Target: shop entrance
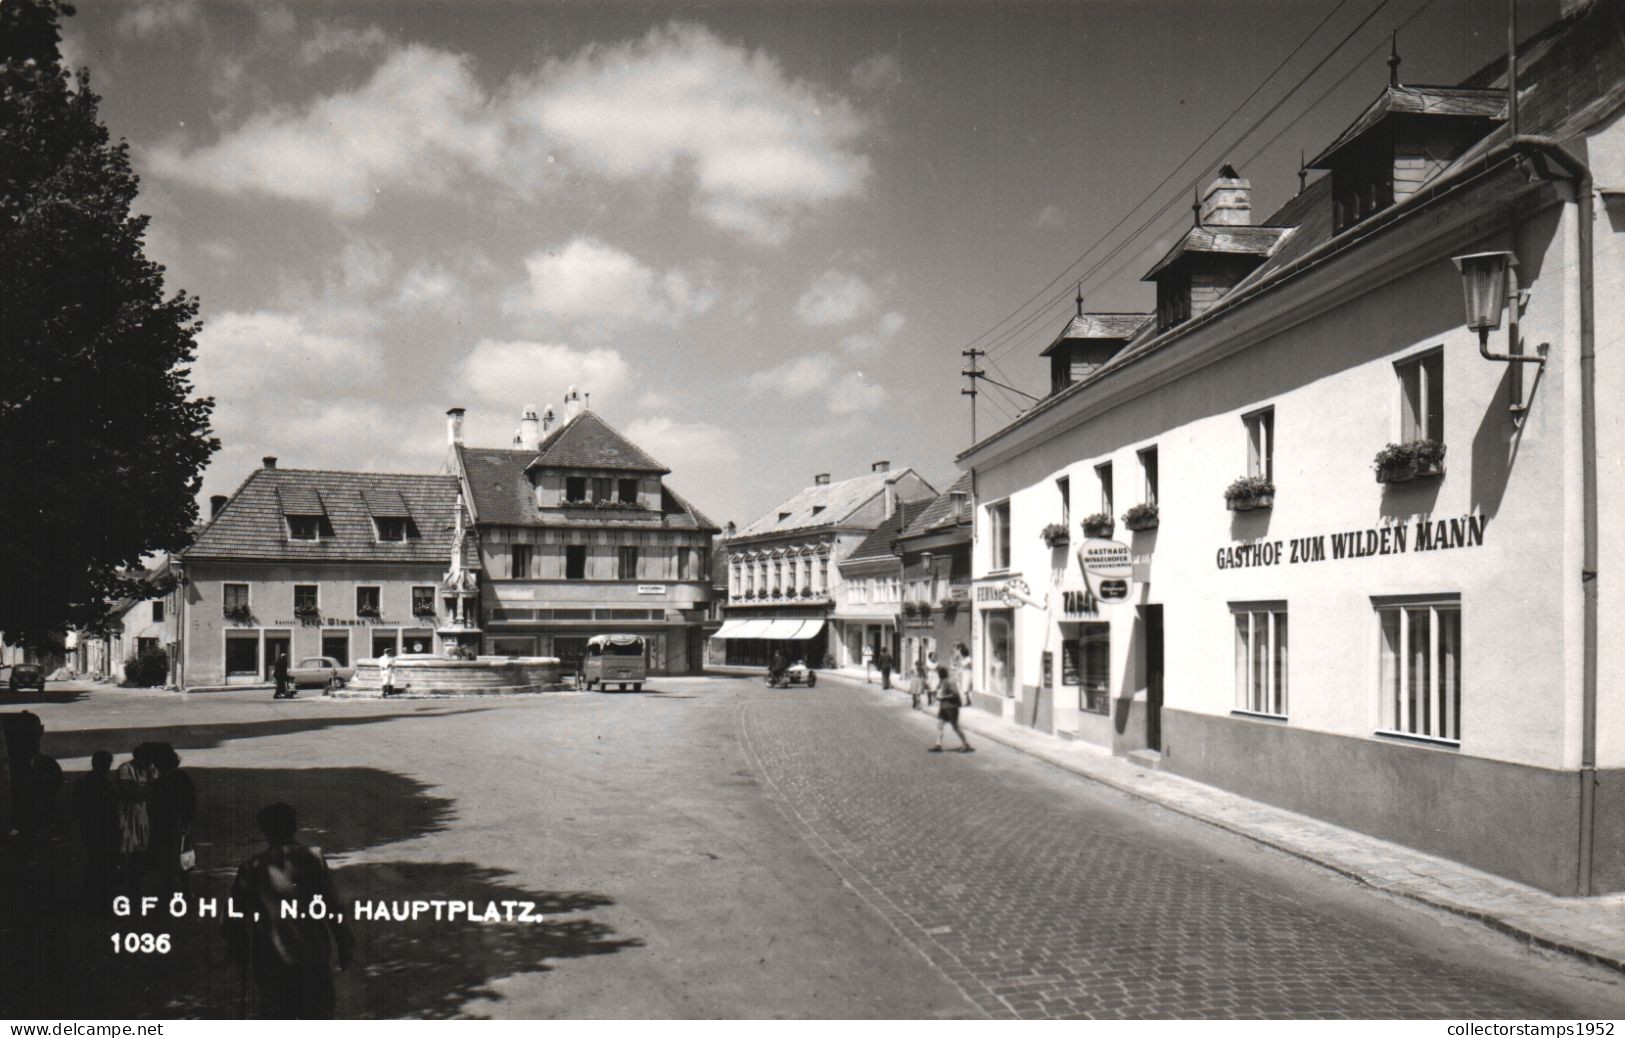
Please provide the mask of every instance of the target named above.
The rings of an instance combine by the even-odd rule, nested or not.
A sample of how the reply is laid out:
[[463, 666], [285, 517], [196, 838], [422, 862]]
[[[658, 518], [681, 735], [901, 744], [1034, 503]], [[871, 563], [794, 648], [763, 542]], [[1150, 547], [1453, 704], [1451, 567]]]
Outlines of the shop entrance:
[[1145, 667], [1147, 687], [1147, 747], [1160, 752], [1162, 748], [1161, 717], [1164, 689], [1163, 608], [1160, 604], [1142, 606], [1142, 618], [1144, 622]]

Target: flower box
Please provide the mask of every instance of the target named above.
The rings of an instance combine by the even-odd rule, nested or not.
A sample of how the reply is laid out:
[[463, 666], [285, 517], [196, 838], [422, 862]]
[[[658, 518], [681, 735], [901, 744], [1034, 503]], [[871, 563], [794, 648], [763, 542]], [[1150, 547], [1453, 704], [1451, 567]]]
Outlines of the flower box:
[[370, 607], [357, 607], [356, 614], [358, 618], [377, 619], [381, 618], [381, 613], [378, 608]]
[[1050, 548], [1064, 547], [1070, 543], [1070, 535], [1066, 526], [1060, 523], [1050, 523], [1041, 530], [1041, 537]]
[[814, 596], [814, 592], [812, 586], [805, 586], [800, 589], [801, 597], [810, 599]]
[[1374, 459], [1377, 482], [1381, 484], [1399, 483], [1444, 475], [1443, 462], [1446, 446], [1438, 441], [1424, 439], [1401, 444], [1391, 443], [1378, 452]]
[[1156, 529], [1159, 524], [1159, 509], [1155, 503], [1142, 503], [1132, 507], [1122, 516], [1125, 527], [1131, 531], [1140, 531]]
[[1114, 530], [1114, 520], [1110, 514], [1102, 512], [1085, 517], [1080, 524], [1085, 536], [1093, 538], [1109, 538]]
[[294, 611], [296, 617], [302, 619], [312, 619], [319, 618], [320, 614], [319, 608], [312, 606], [304, 606], [300, 607], [296, 607]]
[[252, 619], [252, 614], [250, 608], [245, 605], [240, 606], [228, 606], [223, 608], [223, 615], [226, 619], [245, 622]]
[[1229, 485], [1225, 492], [1226, 505], [1230, 510], [1239, 512], [1272, 507], [1275, 488], [1272, 482], [1262, 476], [1248, 476], [1238, 478]]

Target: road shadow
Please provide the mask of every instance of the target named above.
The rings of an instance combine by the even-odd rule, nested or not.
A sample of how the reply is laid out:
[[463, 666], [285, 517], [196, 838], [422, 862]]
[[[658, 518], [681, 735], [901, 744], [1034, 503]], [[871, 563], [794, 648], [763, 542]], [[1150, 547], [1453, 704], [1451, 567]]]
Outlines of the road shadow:
[[317, 714], [235, 724], [197, 723], [153, 727], [68, 730], [46, 729], [42, 750], [59, 759], [87, 757], [99, 749], [108, 749], [120, 762], [139, 742], [167, 742], [179, 751], [217, 748], [227, 742], [320, 731], [324, 729], [451, 716], [475, 711], [470, 709], [427, 711], [421, 709], [409, 712], [381, 713], [340, 716]]
[[74, 703], [88, 698], [88, 690], [78, 688], [54, 690], [49, 687], [43, 692], [33, 690], [12, 692], [5, 684], [0, 684], [0, 710], [8, 710], [14, 707], [20, 708], [32, 705], [50, 705]]

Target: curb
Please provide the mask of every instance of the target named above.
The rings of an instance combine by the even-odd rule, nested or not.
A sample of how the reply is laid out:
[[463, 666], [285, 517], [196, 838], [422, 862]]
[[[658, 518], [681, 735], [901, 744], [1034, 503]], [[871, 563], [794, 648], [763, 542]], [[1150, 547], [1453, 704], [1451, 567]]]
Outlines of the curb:
[[[1369, 889], [1441, 910], [1476, 922], [1535, 947], [1566, 955], [1625, 974], [1625, 957], [1593, 949], [1561, 938], [1553, 937], [1490, 912], [1430, 896], [1421, 892], [1393, 887], [1350, 866], [1297, 847], [1266, 834], [1165, 799], [1154, 793], [1078, 767], [1075, 763], [1039, 751], [1007, 737], [990, 722], [998, 720], [975, 708], [966, 708], [961, 715], [979, 719], [967, 725], [983, 737], [1085, 779], [1160, 808], [1250, 840], [1352, 880]], [[829, 677], [860, 688], [882, 693], [881, 688], [834, 672]]]

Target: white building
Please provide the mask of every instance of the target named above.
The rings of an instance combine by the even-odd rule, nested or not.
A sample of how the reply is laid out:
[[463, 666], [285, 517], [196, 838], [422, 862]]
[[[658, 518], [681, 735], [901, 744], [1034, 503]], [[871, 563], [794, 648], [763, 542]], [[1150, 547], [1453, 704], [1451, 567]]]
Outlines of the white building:
[[[974, 617], [978, 704], [1044, 730], [1139, 755], [1171, 771], [1566, 894], [1625, 890], [1625, 704], [1625, 656], [1617, 639], [1625, 582], [1598, 565], [1625, 557], [1625, 509], [1625, 351], [1625, 273], [1625, 3], [1577, 5], [1524, 49], [1515, 136], [1499, 66], [1453, 89], [1393, 84], [1309, 167], [1328, 171], [1260, 225], [1251, 222], [1248, 182], [1228, 169], [1208, 192], [1200, 223], [1155, 266], [1158, 312], [1093, 368], [960, 456], [977, 480]], [[1107, 511], [1134, 560], [1129, 601], [1110, 605], [1090, 598], [1079, 570], [1080, 518]], [[1464, 287], [1501, 283], [1463, 278], [1454, 257], [1511, 252], [1526, 297], [1494, 312], [1501, 325], [1481, 342], [1463, 307]], [[1052, 549], [1040, 531], [1064, 520], [1071, 543]], [[1544, 364], [1494, 359], [1509, 350]]]

